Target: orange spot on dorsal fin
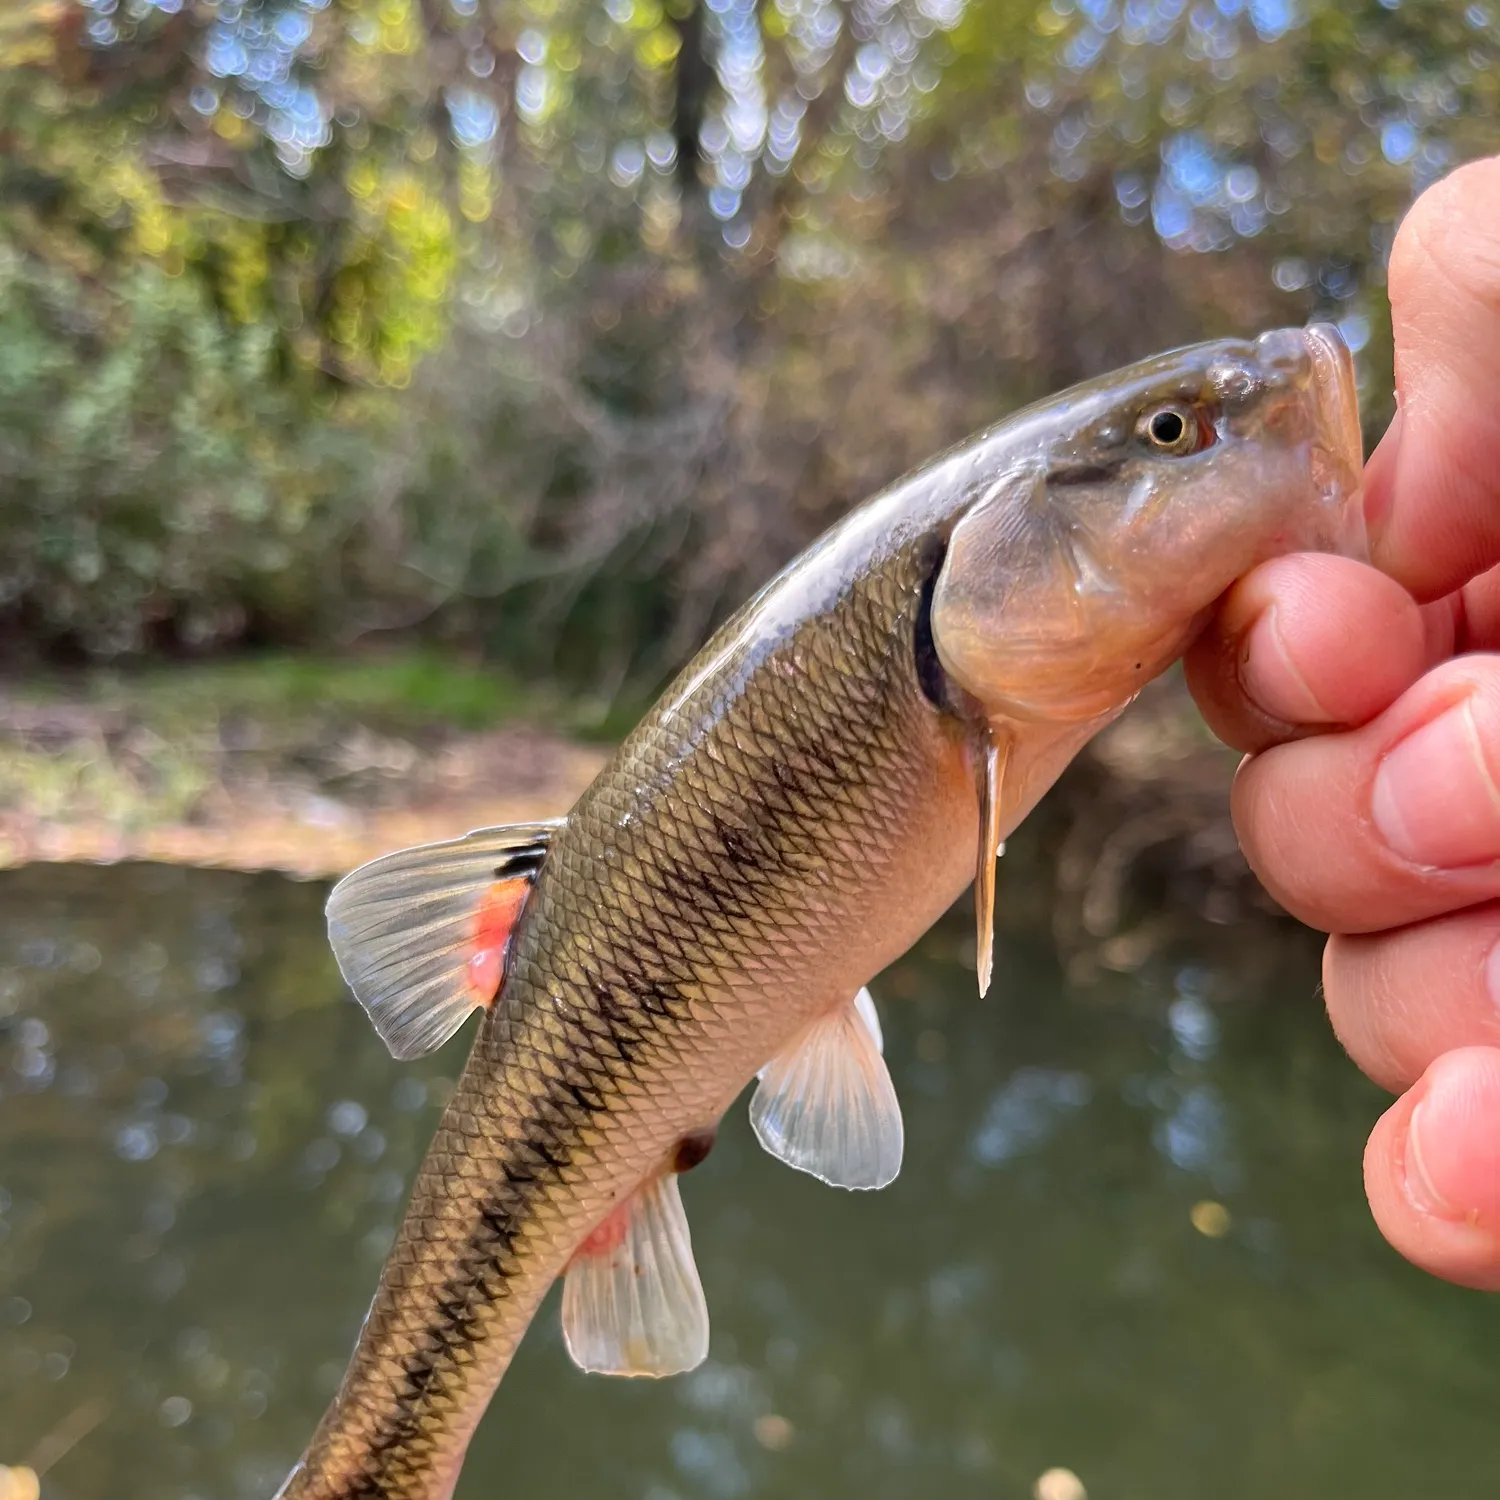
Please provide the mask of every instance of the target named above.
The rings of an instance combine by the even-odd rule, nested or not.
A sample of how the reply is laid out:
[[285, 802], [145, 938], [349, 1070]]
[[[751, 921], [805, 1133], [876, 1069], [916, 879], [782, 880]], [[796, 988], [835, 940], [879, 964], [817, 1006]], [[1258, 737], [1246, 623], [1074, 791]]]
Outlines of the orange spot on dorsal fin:
[[532, 888], [534, 876], [522, 875], [495, 881], [481, 895], [475, 913], [473, 950], [468, 962], [466, 978], [471, 994], [479, 1004], [490, 1005], [497, 995], [504, 978], [505, 966], [515, 926]]
[[425, 1055], [454, 1034], [473, 1010], [491, 1004], [499, 990], [518, 921], [531, 888], [543, 870], [550, 840], [561, 824], [557, 821], [475, 830], [459, 839], [396, 851], [356, 869], [333, 889], [327, 905], [329, 938], [343, 976], [394, 1057], [405, 1059]]

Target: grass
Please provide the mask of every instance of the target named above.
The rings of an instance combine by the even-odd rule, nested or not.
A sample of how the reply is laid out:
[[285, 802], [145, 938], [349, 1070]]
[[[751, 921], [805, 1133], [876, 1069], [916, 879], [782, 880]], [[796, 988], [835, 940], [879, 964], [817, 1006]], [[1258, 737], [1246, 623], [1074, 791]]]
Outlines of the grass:
[[381, 730], [414, 732], [425, 726], [471, 731], [492, 728], [521, 717], [536, 721], [556, 720], [560, 709], [545, 694], [524, 687], [504, 671], [459, 660], [427, 647], [408, 648], [347, 658], [271, 653], [202, 662], [183, 662], [131, 670], [94, 668], [74, 674], [43, 676], [9, 684], [6, 692], [13, 702], [38, 704], [81, 704], [128, 717], [161, 732], [206, 727], [226, 718], [244, 718], [278, 725], [328, 717], [357, 719]]

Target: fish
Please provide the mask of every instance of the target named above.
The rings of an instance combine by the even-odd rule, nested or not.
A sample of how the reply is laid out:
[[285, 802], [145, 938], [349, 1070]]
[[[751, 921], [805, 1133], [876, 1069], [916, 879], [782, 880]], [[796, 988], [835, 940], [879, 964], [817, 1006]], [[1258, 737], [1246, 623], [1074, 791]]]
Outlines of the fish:
[[835, 1187], [878, 1190], [899, 1173], [904, 1129], [868, 985], [973, 885], [980, 993], [990, 985], [995, 863], [1004, 840], [1085, 744], [1185, 650], [1226, 588], [1261, 561], [1299, 549], [1362, 555], [1361, 446], [1352, 358], [1335, 329], [1317, 325], [1175, 349], [1050, 397], [967, 439], [850, 512], [739, 610], [692, 659], [563, 819], [494, 828], [380, 857], [340, 880], [326, 904], [330, 942], [345, 980], [395, 1059], [426, 1055], [481, 1011], [467, 1063], [438, 1125], [339, 1390], [281, 1491], [280, 1500], [449, 1500], [473, 1432], [545, 1293], [560, 1276], [564, 1343], [581, 1370], [662, 1377], [694, 1368], [709, 1351], [709, 1317], [678, 1182], [710, 1154], [720, 1119], [750, 1084], [753, 1132], [772, 1156]]

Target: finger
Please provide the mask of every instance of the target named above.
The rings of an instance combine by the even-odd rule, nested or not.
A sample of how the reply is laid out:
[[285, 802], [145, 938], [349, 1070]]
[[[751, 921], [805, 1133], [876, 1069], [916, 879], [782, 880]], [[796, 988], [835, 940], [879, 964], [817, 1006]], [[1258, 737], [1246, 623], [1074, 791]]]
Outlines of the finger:
[[1456, 632], [1454, 642], [1456, 649], [1470, 651], [1478, 650], [1487, 651], [1500, 650], [1500, 566], [1489, 570], [1467, 584], [1453, 600]]
[[1462, 1046], [1500, 1046], [1500, 905], [1491, 904], [1380, 934], [1334, 936], [1326, 946], [1323, 964], [1324, 991], [1329, 1017], [1340, 1040], [1362, 1071], [1392, 1092], [1410, 1088], [1439, 1056]]
[[1420, 674], [1451, 637], [1429, 643], [1427, 622], [1410, 596], [1395, 582], [1372, 568], [1334, 555], [1300, 554], [1274, 560], [1254, 570], [1231, 589], [1207, 627], [1184, 658], [1187, 681], [1212, 731], [1235, 748], [1254, 751], [1291, 738], [1307, 727], [1363, 724], [1388, 707]]
[[1439, 1057], [1417, 1085], [1382, 1116], [1371, 1135], [1365, 1154], [1365, 1184], [1376, 1222], [1390, 1243], [1417, 1266], [1446, 1279], [1481, 1289], [1500, 1289], [1500, 1048], [1467, 1048]]
[[1500, 385], [1500, 157], [1464, 166], [1422, 195], [1403, 221], [1390, 254], [1389, 283], [1395, 345], [1399, 412], [1366, 469], [1366, 506], [1374, 562], [1423, 601], [1439, 597], [1500, 560], [1500, 407], [1489, 395]]
[[1445, 662], [1420, 679], [1392, 708], [1364, 728], [1279, 745], [1244, 762], [1231, 792], [1234, 821], [1248, 860], [1273, 896], [1304, 922], [1330, 932], [1365, 932], [1405, 925], [1500, 897], [1500, 657], [1475, 655]]

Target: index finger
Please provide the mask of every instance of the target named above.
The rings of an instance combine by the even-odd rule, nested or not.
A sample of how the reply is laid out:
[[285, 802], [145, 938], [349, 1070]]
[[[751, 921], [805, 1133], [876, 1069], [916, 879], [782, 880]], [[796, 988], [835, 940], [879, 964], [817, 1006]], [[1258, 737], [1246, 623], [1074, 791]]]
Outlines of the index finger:
[[1463, 166], [1422, 195], [1404, 220], [1391, 252], [1389, 280], [1396, 358], [1397, 416], [1367, 466], [1367, 512], [1374, 563], [1423, 601], [1441, 597], [1500, 559], [1500, 406], [1493, 393], [1500, 388], [1500, 157]]

